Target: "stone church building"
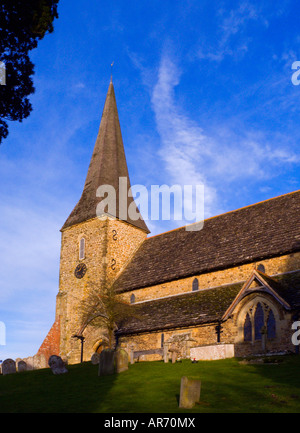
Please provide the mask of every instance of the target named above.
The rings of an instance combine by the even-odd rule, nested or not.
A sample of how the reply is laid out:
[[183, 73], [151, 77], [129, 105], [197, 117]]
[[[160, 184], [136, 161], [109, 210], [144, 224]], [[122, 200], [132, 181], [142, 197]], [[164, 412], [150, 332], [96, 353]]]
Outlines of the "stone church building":
[[[113, 85], [112, 81], [109, 86], [98, 134], [81, 198], [62, 227], [59, 286], [55, 321], [37, 354], [47, 358], [56, 353], [71, 363], [81, 362], [81, 341], [73, 336], [84, 337], [84, 360], [90, 360], [93, 353], [102, 351], [106, 343], [102, 330], [89, 325], [83, 329], [80, 313], [80, 306], [93, 287], [110, 287], [138, 313], [119, 324], [116, 334], [117, 343], [140, 360], [162, 359], [163, 354], [176, 351], [178, 356], [201, 359], [201, 355], [210, 350], [222, 356], [240, 356], [270, 352], [287, 351], [295, 352], [298, 348], [292, 344], [292, 323], [300, 318], [300, 190], [205, 220], [202, 231], [188, 231], [184, 227], [152, 237], [142, 216], [137, 220], [121, 217], [118, 204], [113, 215], [97, 216], [96, 210], [101, 198], [96, 195], [100, 185], [111, 185], [119, 193], [119, 178], [126, 178], [129, 190], [130, 184]], [[127, 206], [135, 207], [135, 203], [132, 197]]]

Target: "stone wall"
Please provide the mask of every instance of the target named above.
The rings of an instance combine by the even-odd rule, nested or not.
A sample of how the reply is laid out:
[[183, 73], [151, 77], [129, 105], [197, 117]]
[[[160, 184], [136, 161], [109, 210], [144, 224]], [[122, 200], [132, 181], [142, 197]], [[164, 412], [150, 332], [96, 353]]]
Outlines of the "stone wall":
[[199, 285], [199, 290], [216, 287], [228, 284], [232, 284], [246, 281], [249, 277], [252, 271], [260, 264], [264, 265], [266, 274], [271, 276], [288, 272], [300, 269], [300, 253], [295, 253], [293, 254], [287, 255], [257, 262], [250, 263], [245, 265], [233, 267], [228, 269], [181, 279], [162, 284], [126, 292], [125, 297], [129, 302], [132, 295], [134, 293], [136, 302], [141, 302], [174, 295], [191, 292], [194, 279], [198, 277]]
[[[216, 324], [202, 326], [165, 331], [148, 333], [143, 333], [135, 335], [120, 337], [119, 342], [120, 346], [129, 352], [132, 350], [134, 352], [158, 349], [163, 349], [163, 343], [167, 342], [175, 336], [188, 335], [193, 342], [189, 343], [189, 347], [211, 344], [215, 344], [217, 341], [217, 337], [215, 329]], [[146, 361], [158, 360], [156, 355], [151, 355], [144, 357]], [[191, 356], [187, 350], [187, 357]]]
[[[60, 320], [60, 355], [71, 363], [79, 361], [78, 342], [71, 337], [78, 333], [82, 326], [81, 308], [82, 301], [86, 299], [92, 290], [101, 290], [101, 287], [109, 287], [146, 237], [146, 233], [125, 222], [114, 219], [102, 219], [96, 218], [89, 221], [70, 227], [62, 232], [59, 290], [57, 297], [56, 316], [56, 321]], [[84, 263], [86, 267], [86, 274], [81, 278], [76, 278], [74, 274], [75, 268], [80, 263]], [[83, 259], [79, 260], [79, 247], [81, 238], [85, 238], [85, 255]], [[91, 341], [87, 341], [85, 345], [88, 359], [93, 353], [88, 353], [93, 345], [96, 337]]]

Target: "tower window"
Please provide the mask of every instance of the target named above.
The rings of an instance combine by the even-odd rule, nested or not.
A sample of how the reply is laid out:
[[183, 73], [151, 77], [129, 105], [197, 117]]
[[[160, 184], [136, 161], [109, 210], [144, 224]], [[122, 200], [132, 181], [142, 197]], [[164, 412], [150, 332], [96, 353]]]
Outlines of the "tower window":
[[133, 304], [134, 304], [136, 299], [134, 294], [132, 294], [130, 298], [130, 303]]
[[199, 282], [197, 278], [195, 278], [192, 285], [192, 291], [198, 291], [199, 289]]
[[79, 260], [83, 260], [85, 257], [85, 239], [83, 238], [80, 239], [79, 248]]

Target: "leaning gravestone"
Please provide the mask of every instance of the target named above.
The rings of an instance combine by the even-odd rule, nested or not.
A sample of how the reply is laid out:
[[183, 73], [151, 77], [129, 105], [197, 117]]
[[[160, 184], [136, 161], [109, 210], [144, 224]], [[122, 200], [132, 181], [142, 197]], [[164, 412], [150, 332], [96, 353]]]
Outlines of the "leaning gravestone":
[[190, 409], [194, 407], [195, 403], [200, 401], [201, 381], [197, 380], [189, 379], [186, 377], [182, 377], [181, 381], [180, 398], [179, 407], [181, 408]]
[[54, 375], [58, 375], [68, 373], [68, 371], [61, 357], [54, 355], [52, 355], [49, 359], [48, 364], [52, 371]]
[[16, 373], [16, 364], [14, 360], [10, 359], [6, 359], [2, 364], [2, 374], [4, 375]]
[[115, 353], [115, 371], [116, 373], [120, 373], [124, 371], [128, 370], [128, 353], [123, 349], [118, 349]]
[[111, 375], [115, 373], [114, 363], [115, 351], [114, 351], [110, 349], [106, 349], [101, 352], [99, 362], [99, 371], [98, 375], [101, 376]]
[[18, 362], [17, 365], [18, 372], [22, 372], [27, 371], [27, 365], [25, 361], [22, 360]]

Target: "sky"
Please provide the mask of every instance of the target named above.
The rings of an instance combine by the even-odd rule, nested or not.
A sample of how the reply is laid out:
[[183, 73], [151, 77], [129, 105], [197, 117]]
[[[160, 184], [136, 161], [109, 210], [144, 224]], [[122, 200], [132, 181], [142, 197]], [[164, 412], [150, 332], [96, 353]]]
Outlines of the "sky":
[[[30, 357], [37, 352], [54, 321], [56, 296], [58, 292], [61, 228], [80, 197], [99, 127], [113, 63], [113, 79], [130, 178], [133, 185], [204, 185], [204, 215], [208, 217], [230, 211], [299, 189], [300, 86], [292, 64], [300, 60], [300, 33], [298, 5], [295, 0], [252, 1], [160, 0], [145, 1], [61, 0], [59, 6], [59, 19], [54, 22], [54, 33], [45, 37], [30, 54], [35, 66], [34, 84], [36, 91], [31, 97], [33, 111], [28, 119], [20, 123], [9, 123], [9, 136], [0, 147], [0, 240], [0, 322], [5, 325], [5, 345], [0, 345], [0, 359]], [[172, 221], [147, 221], [152, 236], [173, 229], [179, 223]]]

